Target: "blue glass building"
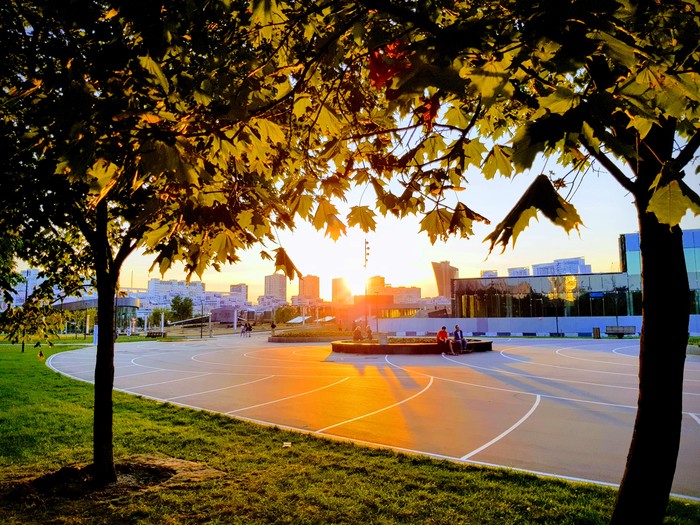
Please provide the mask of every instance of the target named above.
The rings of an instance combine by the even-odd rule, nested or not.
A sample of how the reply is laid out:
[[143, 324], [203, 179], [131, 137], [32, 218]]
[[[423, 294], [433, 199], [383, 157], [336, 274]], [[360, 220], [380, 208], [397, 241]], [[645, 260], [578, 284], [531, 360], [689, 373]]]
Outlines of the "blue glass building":
[[[511, 330], [510, 326], [524, 326], [525, 318], [535, 319], [554, 318], [556, 322], [549, 331], [563, 332], [562, 327], [568, 327], [568, 331], [585, 334], [589, 333], [593, 327], [608, 324], [634, 324], [639, 328], [641, 324], [641, 262], [638, 233], [622, 234], [619, 239], [620, 255], [622, 272], [607, 273], [526, 277], [462, 278], [452, 280], [453, 317], [459, 319], [502, 319], [501, 323], [490, 322], [480, 323], [501, 326], [504, 332], [519, 332], [528, 330], [519, 329]], [[691, 315], [696, 316], [700, 313], [700, 288], [698, 284], [700, 271], [700, 230], [688, 230], [683, 233], [683, 241], [691, 294]], [[699, 322], [696, 317], [691, 320], [691, 332], [698, 332], [693, 326]]]

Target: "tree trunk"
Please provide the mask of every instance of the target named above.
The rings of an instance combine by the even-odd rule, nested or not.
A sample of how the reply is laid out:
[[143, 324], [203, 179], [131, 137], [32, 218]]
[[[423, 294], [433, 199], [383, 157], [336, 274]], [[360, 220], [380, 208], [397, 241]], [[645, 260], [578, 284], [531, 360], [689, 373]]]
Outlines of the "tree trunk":
[[[99, 484], [106, 484], [116, 481], [116, 474], [113, 455], [113, 418], [112, 395], [114, 376], [114, 308], [115, 287], [108, 285], [100, 285], [98, 275], [98, 338], [95, 371], [94, 392], [93, 437], [93, 473], [94, 481]], [[111, 281], [108, 275], [103, 280]]]
[[674, 476], [680, 441], [684, 365], [687, 345], [690, 308], [690, 294], [680, 228], [661, 224], [653, 214], [645, 212], [647, 204], [638, 202], [642, 267], [642, 327], [640, 343], [638, 407], [631, 444], [611, 523], [616, 524], [659, 524], [663, 522]]
[[97, 206], [96, 234], [95, 238], [97, 245], [93, 247], [94, 251], [98, 297], [98, 333], [94, 385], [93, 434], [93, 480], [98, 484], [107, 484], [116, 481], [116, 473], [113, 454], [113, 414], [112, 395], [114, 379], [114, 323], [116, 285], [119, 273], [117, 269], [109, 268], [112, 261], [107, 232], [107, 220], [106, 207], [101, 203]]

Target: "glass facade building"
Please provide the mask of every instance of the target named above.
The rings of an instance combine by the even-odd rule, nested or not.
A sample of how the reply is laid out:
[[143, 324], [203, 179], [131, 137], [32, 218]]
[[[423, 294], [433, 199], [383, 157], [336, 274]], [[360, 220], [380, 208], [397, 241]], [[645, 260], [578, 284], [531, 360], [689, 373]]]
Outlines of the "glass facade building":
[[[621, 235], [619, 241], [622, 272], [611, 273], [495, 278], [465, 278], [452, 280], [453, 316], [459, 318], [569, 317], [622, 316], [641, 316], [641, 262], [638, 233]], [[700, 272], [700, 230], [688, 230], [682, 235], [691, 293], [691, 314], [700, 314], [700, 288], [697, 283]]]

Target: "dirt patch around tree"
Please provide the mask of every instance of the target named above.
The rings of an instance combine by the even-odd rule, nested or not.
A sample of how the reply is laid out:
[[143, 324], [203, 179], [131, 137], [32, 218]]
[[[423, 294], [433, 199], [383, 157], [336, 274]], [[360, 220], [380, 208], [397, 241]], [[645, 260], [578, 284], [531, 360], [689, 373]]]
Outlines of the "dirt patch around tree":
[[134, 456], [115, 463], [117, 474], [117, 482], [106, 485], [98, 485], [93, 482], [91, 474], [93, 466], [73, 467], [64, 467], [57, 471], [33, 478], [27, 478], [4, 483], [1, 490], [2, 498], [7, 503], [37, 505], [48, 505], [61, 500], [109, 500], [141, 491], [166, 487], [223, 476], [223, 472], [209, 467], [204, 464], [163, 456]]

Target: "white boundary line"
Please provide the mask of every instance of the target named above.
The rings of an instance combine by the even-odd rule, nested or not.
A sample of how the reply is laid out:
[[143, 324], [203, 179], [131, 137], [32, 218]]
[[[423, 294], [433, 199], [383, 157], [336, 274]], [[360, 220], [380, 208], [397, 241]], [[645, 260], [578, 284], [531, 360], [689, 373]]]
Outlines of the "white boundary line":
[[247, 382], [229, 386], [210, 390], [190, 393], [165, 399], [167, 401], [189, 397], [221, 391], [234, 389], [239, 387], [248, 385], [269, 379], [276, 377], [272, 375], [265, 377], [261, 378]]
[[[329, 388], [348, 380], [351, 377], [347, 376], [340, 380], [325, 386], [290, 396], [250, 406], [226, 412], [224, 414], [230, 415], [234, 413], [264, 406], [277, 403], [291, 399], [303, 396], [322, 390]], [[275, 377], [274, 375], [269, 377]]]
[[528, 419], [532, 415], [539, 405], [541, 400], [541, 396], [537, 394], [534, 404], [526, 414], [518, 421], [508, 429], [503, 432], [502, 433], [480, 447], [461, 457], [460, 460], [465, 461], [499, 441], [516, 429]]
[[[191, 379], [195, 379], [200, 377], [204, 377], [213, 374], [208, 372], [206, 373], [198, 374], [196, 375], [183, 377], [181, 378], [147, 384], [135, 385], [128, 388], [130, 389], [124, 389], [130, 391], [137, 388], [144, 388], [166, 384], [172, 383], [176, 383], [182, 381], [186, 381]], [[140, 395], [140, 393], [134, 392], [136, 395]]]
[[403, 404], [423, 394], [432, 386], [434, 378], [430, 375], [430, 380], [427, 386], [425, 386], [422, 390], [411, 396], [398, 402], [393, 404], [366, 414], [349, 419], [323, 428], [315, 431], [316, 434], [321, 434], [331, 429], [368, 417], [382, 412]]

